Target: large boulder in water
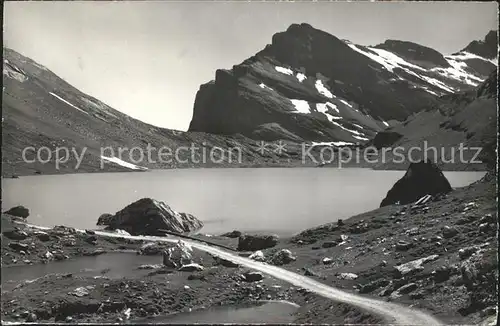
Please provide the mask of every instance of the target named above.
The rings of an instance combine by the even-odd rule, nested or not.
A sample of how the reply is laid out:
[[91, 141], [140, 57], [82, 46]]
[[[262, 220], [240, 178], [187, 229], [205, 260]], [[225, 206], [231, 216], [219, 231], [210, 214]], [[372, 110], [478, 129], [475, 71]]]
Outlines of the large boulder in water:
[[112, 216], [101, 216], [96, 225], [106, 225], [109, 230], [121, 229], [133, 235], [160, 235], [164, 234], [159, 230], [164, 230], [179, 233], [185, 233], [197, 231], [203, 227], [203, 223], [191, 214], [181, 213], [175, 211], [163, 202], [148, 198], [143, 198], [129, 205]]
[[278, 243], [278, 237], [274, 235], [243, 235], [239, 237], [238, 246], [238, 251], [255, 251], [273, 247]]
[[436, 195], [450, 192], [452, 189], [450, 184], [442, 172], [437, 165], [429, 161], [422, 161], [417, 163], [411, 163], [408, 169], [403, 177], [395, 183], [393, 187], [388, 192], [386, 196], [381, 203], [380, 207], [398, 203], [402, 205], [412, 203], [426, 195]]

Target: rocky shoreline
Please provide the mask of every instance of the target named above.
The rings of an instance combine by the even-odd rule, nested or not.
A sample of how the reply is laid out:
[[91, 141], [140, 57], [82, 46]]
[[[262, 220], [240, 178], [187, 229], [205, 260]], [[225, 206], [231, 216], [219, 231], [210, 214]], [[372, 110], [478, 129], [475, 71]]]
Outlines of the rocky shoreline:
[[[2, 269], [26, 265], [55, 264], [59, 261], [76, 260], [85, 256], [103, 255], [114, 252], [135, 251], [139, 254], [155, 256], [159, 264], [139, 266], [145, 272], [120, 278], [108, 277], [105, 270], [96, 272], [101, 275], [90, 276], [64, 272], [51, 274], [32, 280], [25, 280], [16, 284], [2, 283], [2, 321], [75, 322], [122, 322], [128, 319], [152, 318], [160, 316], [205, 309], [210, 307], [259, 302], [263, 300], [284, 300], [301, 305], [296, 317], [298, 321], [312, 318], [311, 313], [336, 323], [369, 321], [376, 322], [380, 319], [343, 304], [329, 303], [328, 315], [321, 309], [315, 309], [313, 302], [321, 302], [322, 298], [301, 288], [294, 287], [284, 282], [217, 259], [206, 253], [194, 250], [192, 260], [203, 266], [203, 270], [182, 271], [162, 265], [162, 250], [172, 246], [163, 244], [149, 245], [144, 241], [99, 236], [77, 232], [72, 228], [60, 226], [43, 231], [11, 222], [18, 218], [2, 213]], [[15, 236], [8, 232], [9, 223], [12, 229], [17, 228]], [[26, 247], [19, 247], [19, 243], [32, 242]], [[6, 234], [18, 240], [9, 239]], [[254, 279], [250, 278], [244, 275], [253, 275]]]
[[[496, 176], [489, 173], [481, 181], [433, 198], [421, 204], [390, 205], [340, 221], [307, 230], [289, 238], [258, 236], [254, 239], [236, 232], [210, 237], [199, 234], [193, 238], [223, 245], [242, 255], [304, 275], [330, 286], [361, 295], [399, 303], [426, 311], [446, 323], [463, 324], [489, 323], [496, 318], [498, 266], [497, 247]], [[175, 246], [171, 244], [150, 244], [146, 241], [96, 235], [93, 231], [81, 232], [63, 225], [42, 231], [16, 222], [24, 219], [2, 213], [2, 270], [28, 264], [32, 267], [117, 252], [133, 252], [151, 256], [155, 264], [140, 267], [122, 277], [112, 277], [104, 269], [91, 276], [64, 272], [14, 284], [2, 283], [2, 321], [77, 322], [124, 322], [221, 306], [270, 300], [286, 300], [301, 306], [294, 315], [296, 323], [383, 323], [382, 316], [375, 316], [348, 305], [332, 301], [269, 276], [212, 256], [193, 248], [190, 260], [196, 267], [183, 270], [177, 266], [166, 266], [163, 252]]]

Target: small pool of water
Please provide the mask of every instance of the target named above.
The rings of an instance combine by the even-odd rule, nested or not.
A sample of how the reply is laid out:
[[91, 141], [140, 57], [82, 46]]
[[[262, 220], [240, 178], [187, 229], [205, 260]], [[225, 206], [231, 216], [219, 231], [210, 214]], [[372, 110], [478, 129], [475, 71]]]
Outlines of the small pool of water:
[[262, 301], [256, 303], [214, 307], [196, 311], [179, 313], [171, 315], [133, 320], [129, 322], [138, 324], [149, 323], [176, 324], [224, 324], [228, 323], [233, 324], [288, 324], [294, 322], [294, 314], [300, 306], [284, 301]]
[[[161, 264], [161, 256], [145, 256], [121, 252], [123, 253], [108, 253], [93, 257], [83, 257], [45, 264], [12, 266], [1, 269], [2, 279], [2, 291], [7, 291], [12, 289], [23, 281], [36, 279], [49, 274], [60, 274], [71, 273], [76, 276], [94, 276], [103, 275], [110, 278], [134, 277], [145, 277], [153, 270], [147, 269], [138, 269], [139, 265], [152, 264]], [[292, 303], [284, 301], [262, 301], [254, 303], [220, 306], [194, 311], [134, 320], [130, 320], [129, 323], [139, 324], [148, 323], [179, 324], [221, 324], [225, 323], [246, 324], [264, 323], [283, 324], [291, 323], [295, 320], [293, 314], [300, 307]]]
[[145, 256], [132, 253], [116, 252], [118, 253], [108, 253], [97, 256], [75, 258], [62, 261], [51, 262], [46, 264], [24, 265], [5, 267], [1, 268], [2, 284], [2, 290], [7, 290], [12, 288], [24, 280], [32, 280], [48, 274], [71, 273], [75, 275], [88, 276], [93, 276], [102, 275], [111, 278], [117, 278], [147, 275], [153, 270], [146, 270], [138, 269], [139, 266], [147, 264], [162, 264], [162, 256]]

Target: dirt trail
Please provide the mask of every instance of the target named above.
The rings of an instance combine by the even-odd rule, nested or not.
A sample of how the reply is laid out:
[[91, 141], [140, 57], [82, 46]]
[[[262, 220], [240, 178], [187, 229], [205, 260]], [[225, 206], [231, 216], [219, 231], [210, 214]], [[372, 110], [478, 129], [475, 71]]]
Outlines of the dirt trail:
[[[432, 316], [421, 311], [396, 304], [370, 298], [343, 291], [319, 282], [302, 275], [274, 266], [265, 263], [257, 262], [252, 260], [213, 246], [206, 244], [201, 241], [183, 240], [184, 242], [197, 249], [244, 266], [261, 272], [303, 288], [315, 293], [328, 299], [352, 305], [380, 316], [386, 319], [387, 323], [394, 324], [419, 325], [438, 325], [442, 323]], [[168, 238], [152, 236], [129, 236], [107, 232], [99, 231], [95, 231], [97, 235], [108, 237], [118, 237], [137, 240], [142, 240], [173, 243], [179, 241], [179, 238]], [[50, 229], [48, 228], [31, 225], [26, 226], [42, 229]], [[76, 230], [79, 232], [86, 232], [82, 230]]]

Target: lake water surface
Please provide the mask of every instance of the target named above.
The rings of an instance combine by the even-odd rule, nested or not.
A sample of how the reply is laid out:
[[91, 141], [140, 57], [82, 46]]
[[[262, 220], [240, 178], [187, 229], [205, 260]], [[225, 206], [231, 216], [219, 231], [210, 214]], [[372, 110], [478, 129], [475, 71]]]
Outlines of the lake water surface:
[[278, 301], [266, 301], [257, 303], [215, 307], [197, 311], [182, 313], [166, 316], [160, 316], [152, 318], [147, 318], [129, 321], [138, 324], [149, 323], [172, 324], [182, 325], [193, 324], [249, 324], [288, 324], [293, 323], [295, 319], [293, 315], [299, 307], [290, 303]]
[[[15, 179], [2, 179], [2, 211], [19, 204], [30, 209], [29, 223], [45, 226], [64, 225], [79, 228], [94, 228], [98, 218], [102, 213], [114, 213], [140, 198], [149, 197], [163, 201], [176, 210], [193, 214], [205, 223], [202, 233], [216, 234], [236, 229], [248, 232], [272, 232], [281, 235], [289, 235], [311, 227], [334, 221], [377, 208], [389, 189], [403, 175], [405, 171], [376, 171], [368, 169], [300, 168], [257, 168], [253, 169], [188, 169], [151, 171], [142, 173], [106, 173], [32, 176]], [[444, 172], [453, 187], [462, 187], [480, 179], [485, 172]]]

